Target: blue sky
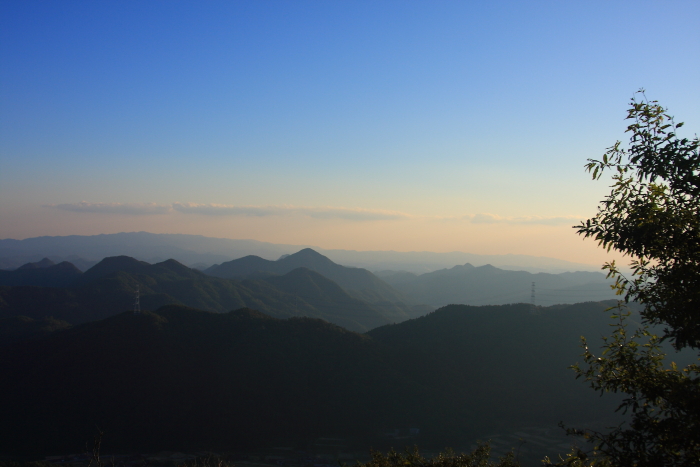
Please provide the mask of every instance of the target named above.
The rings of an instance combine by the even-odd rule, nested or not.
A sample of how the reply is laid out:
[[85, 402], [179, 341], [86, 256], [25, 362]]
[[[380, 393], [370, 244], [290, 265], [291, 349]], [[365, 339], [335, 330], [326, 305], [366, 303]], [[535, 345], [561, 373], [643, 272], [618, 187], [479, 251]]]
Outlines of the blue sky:
[[607, 190], [604, 182], [592, 182], [582, 167], [588, 157], [597, 157], [617, 139], [625, 140], [625, 109], [632, 94], [642, 86], [685, 124], [690, 134], [700, 126], [700, 30], [698, 1], [632, 2], [283, 1], [197, 2], [3, 2], [0, 12], [0, 238], [145, 230], [316, 245], [328, 248], [419, 250], [533, 254], [587, 262], [600, 261], [594, 245], [576, 238], [570, 225], [592, 214]]

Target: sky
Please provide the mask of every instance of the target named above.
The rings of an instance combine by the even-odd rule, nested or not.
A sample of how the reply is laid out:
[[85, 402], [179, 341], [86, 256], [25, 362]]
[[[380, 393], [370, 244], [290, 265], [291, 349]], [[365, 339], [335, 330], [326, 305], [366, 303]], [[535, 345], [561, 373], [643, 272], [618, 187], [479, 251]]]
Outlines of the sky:
[[625, 116], [629, 100], [640, 87], [666, 107], [692, 136], [700, 126], [700, 2], [692, 1], [347, 1], [4, 1], [0, 1], [0, 238], [125, 232], [182, 233], [356, 250], [459, 251], [480, 254], [529, 254], [597, 265], [609, 257], [591, 240], [582, 240], [571, 227], [592, 215], [609, 190], [607, 180], [593, 181], [583, 168], [588, 158], [598, 158], [617, 140], [627, 141]]

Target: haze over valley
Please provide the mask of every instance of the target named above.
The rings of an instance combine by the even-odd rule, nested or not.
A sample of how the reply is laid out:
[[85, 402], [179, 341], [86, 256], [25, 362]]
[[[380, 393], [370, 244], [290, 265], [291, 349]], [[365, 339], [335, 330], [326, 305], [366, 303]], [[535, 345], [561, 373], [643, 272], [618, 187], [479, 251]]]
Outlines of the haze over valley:
[[[348, 449], [361, 449], [365, 442], [380, 446], [419, 442], [429, 449], [447, 441], [459, 447], [492, 433], [510, 434], [525, 429], [549, 436], [544, 449], [554, 449], [564, 441], [554, 430], [558, 415], [589, 424], [606, 421], [615, 399], [602, 403], [584, 387], [559, 373], [576, 356], [578, 332], [602, 336], [608, 324], [603, 311], [612, 301], [548, 307], [526, 303], [488, 307], [448, 306], [433, 302], [466, 296], [466, 301], [489, 301], [496, 290], [499, 302], [518, 295], [536, 279], [550, 287], [560, 286], [559, 303], [578, 302], [583, 289], [596, 301], [611, 293], [602, 273], [530, 273], [464, 265], [420, 275], [386, 270], [376, 275], [366, 269], [343, 266], [308, 248], [272, 261], [251, 254], [198, 271], [172, 259], [153, 264], [123, 255], [104, 258], [83, 272], [70, 262], [55, 263], [47, 258], [0, 272], [0, 327], [2, 372], [14, 383], [4, 386], [0, 414], [14, 423], [1, 434], [13, 447], [9, 454], [42, 454], [78, 449], [75, 440], [91, 437], [90, 413], [97, 413], [114, 449], [151, 453], [165, 449], [261, 449], [270, 442], [305, 445], [317, 438], [341, 436]], [[523, 385], [516, 397], [506, 396], [513, 377]], [[530, 348], [532, 353], [520, 363], [515, 347]], [[66, 392], [70, 381], [96, 381]], [[401, 440], [385, 434], [395, 431], [416, 433]], [[544, 452], [542, 447], [527, 450], [534, 461]], [[508, 371], [499, 370], [507, 359]], [[196, 436], [189, 427], [200, 426]], [[94, 238], [81, 237], [88, 245]]]

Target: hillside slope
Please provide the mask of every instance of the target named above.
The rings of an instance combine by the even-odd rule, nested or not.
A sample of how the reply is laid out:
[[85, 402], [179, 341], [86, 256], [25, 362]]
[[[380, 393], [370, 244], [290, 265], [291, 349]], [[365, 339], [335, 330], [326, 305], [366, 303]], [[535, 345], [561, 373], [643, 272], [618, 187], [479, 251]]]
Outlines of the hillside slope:
[[377, 345], [370, 339], [325, 322], [306, 318], [279, 320], [248, 309], [219, 314], [170, 305], [155, 312], [125, 313], [48, 336], [42, 340], [0, 348], [0, 368], [5, 382], [0, 389], [0, 434], [5, 452], [79, 452], [94, 433], [96, 424], [105, 432], [105, 448], [135, 450], [232, 448], [257, 446], [279, 438], [309, 439], [335, 432], [346, 436], [380, 430], [390, 422], [390, 409], [381, 402], [393, 394], [406, 393], [410, 383], [402, 379], [383, 358]]
[[398, 322], [432, 311], [432, 307], [417, 305], [424, 302], [412, 302], [389, 285], [365, 269], [346, 267], [335, 263], [326, 257], [308, 248], [274, 261], [267, 260], [256, 256], [248, 256], [213, 266], [203, 272], [210, 275], [223, 278], [240, 279], [251, 277], [262, 277], [266, 275], [282, 275], [300, 267], [308, 268], [335, 282], [351, 295], [372, 305], [390, 322]]
[[389, 430], [417, 427], [422, 431], [418, 442], [425, 447], [461, 446], [496, 432], [515, 431], [524, 426], [555, 427], [560, 420], [579, 425], [609, 414], [615, 399], [603, 399], [575, 380], [567, 367], [578, 359], [578, 335], [583, 332], [592, 340], [608, 331], [603, 304], [589, 303], [543, 309], [534, 314], [526, 305], [483, 307], [450, 306], [418, 319], [379, 328], [363, 336], [321, 321], [307, 318], [279, 320], [248, 309], [218, 314], [173, 305], [139, 315], [129, 312], [55, 333], [37, 341], [16, 343], [0, 349], [0, 370], [5, 382], [0, 388], [0, 435], [6, 452], [36, 452], [39, 446], [49, 452], [78, 451], [98, 426], [106, 432], [106, 448], [114, 450], [225, 449], [256, 446], [264, 442], [308, 441], [320, 436], [345, 437], [368, 441]]
[[337, 283], [346, 290], [379, 294], [384, 299], [397, 301], [401, 298], [394, 290], [367, 270], [360, 268], [350, 268], [335, 263], [326, 257], [309, 248], [306, 248], [275, 261], [266, 260], [257, 256], [248, 256], [210, 267], [204, 272], [216, 277], [235, 278], [243, 278], [256, 273], [269, 273], [281, 275], [300, 267], [304, 267], [317, 272]]
[[[285, 275], [264, 280], [247, 280], [242, 282], [210, 276], [172, 260], [152, 265], [126, 256], [106, 258], [86, 272], [75, 277], [72, 287], [0, 287], [0, 317], [23, 316], [39, 319], [49, 316], [75, 324], [102, 319], [133, 308], [137, 290], [139, 290], [141, 309], [152, 310], [168, 304], [180, 304], [208, 311], [223, 312], [245, 307], [255, 308], [271, 316], [281, 318], [300, 316], [320, 318], [359, 332], [392, 322], [375, 309], [362, 301], [351, 297], [335, 283], [310, 270], [300, 271], [293, 270]], [[57, 265], [44, 269], [49, 271]]]

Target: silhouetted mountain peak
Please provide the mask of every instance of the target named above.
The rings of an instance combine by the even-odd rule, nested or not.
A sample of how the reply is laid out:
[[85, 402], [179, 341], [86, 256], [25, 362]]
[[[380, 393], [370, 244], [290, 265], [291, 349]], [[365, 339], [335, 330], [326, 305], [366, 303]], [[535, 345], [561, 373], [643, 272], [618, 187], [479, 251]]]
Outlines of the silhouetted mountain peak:
[[[217, 277], [233, 279], [263, 279], [277, 286], [287, 286], [293, 282], [305, 287], [314, 287], [318, 291], [323, 290], [333, 297], [346, 299], [345, 293], [330, 292], [330, 289], [338, 287], [355, 299], [359, 299], [379, 308], [376, 309], [389, 321], [401, 321], [408, 318], [405, 301], [394, 289], [365, 269], [342, 266], [310, 248], [306, 248], [276, 261], [269, 261], [253, 255], [223, 263], [208, 269], [204, 273]], [[298, 268], [307, 268], [320, 276], [302, 272], [281, 279], [275, 278], [271, 274], [284, 275]], [[287, 289], [288, 293], [297, 293]]]
[[194, 269], [184, 265], [176, 260], [172, 259], [167, 260], [156, 264], [154, 266], [162, 267], [179, 274], [188, 276], [195, 275], [199, 275], [201, 272]]
[[256, 255], [249, 255], [230, 261], [213, 265], [203, 271], [206, 274], [219, 277], [233, 278], [247, 275], [251, 273], [260, 272], [272, 272], [267, 264], [276, 262], [266, 260]]
[[46, 268], [52, 266], [56, 265], [55, 264], [54, 262], [47, 258], [43, 258], [42, 260], [37, 262], [31, 263], [27, 263], [19, 267], [18, 270], [37, 269], [42, 268]]
[[456, 265], [451, 268], [447, 269], [439, 270], [445, 273], [456, 272], [462, 272], [471, 271], [477, 268], [474, 267], [474, 266], [469, 263], [465, 263], [464, 265]]
[[142, 272], [151, 265], [146, 262], [137, 260], [128, 256], [115, 256], [111, 257], [105, 258], [97, 264], [84, 273], [83, 278], [89, 280], [101, 277], [120, 271], [131, 273], [135, 273]]
[[309, 248], [307, 248], [293, 254], [284, 256], [276, 261], [267, 260], [255, 255], [251, 255], [213, 266], [204, 271], [207, 274], [227, 278], [251, 278], [251, 274], [264, 273], [285, 274], [290, 271], [299, 267], [306, 267], [310, 269], [325, 272], [330, 268], [341, 269], [348, 269], [333, 262], [326, 257]]
[[[52, 261], [46, 259], [36, 263], [30, 263], [20, 268], [13, 271], [0, 271], [0, 285], [11, 286], [28, 286], [51, 287], [66, 287], [72, 285], [83, 273], [71, 263], [65, 261], [55, 265]], [[35, 266], [42, 263], [45, 266]]]
[[310, 248], [306, 248], [279, 260], [278, 261], [282, 263], [296, 264], [313, 265], [311, 264], [335, 265], [335, 263], [325, 256]]

